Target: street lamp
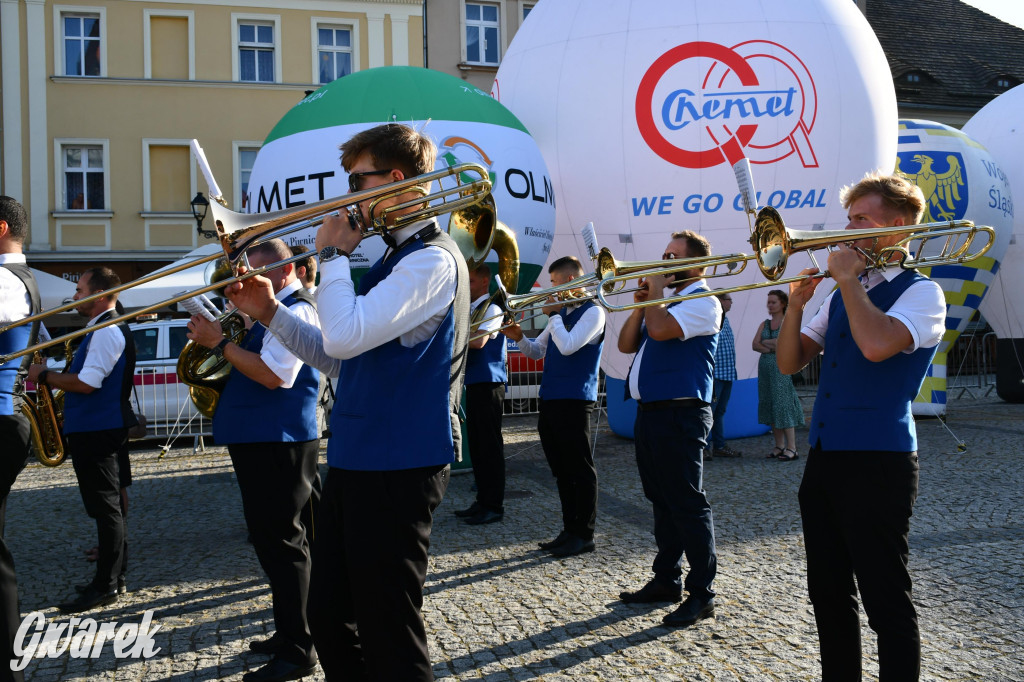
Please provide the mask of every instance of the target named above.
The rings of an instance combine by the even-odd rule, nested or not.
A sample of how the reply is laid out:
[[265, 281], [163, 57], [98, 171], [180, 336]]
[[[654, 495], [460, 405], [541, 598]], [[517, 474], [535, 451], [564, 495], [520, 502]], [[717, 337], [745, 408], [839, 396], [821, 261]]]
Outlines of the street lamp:
[[209, 206], [209, 202], [202, 192], [197, 192], [196, 196], [190, 202], [193, 216], [197, 224], [197, 231], [200, 236], [209, 239], [213, 239], [217, 236], [215, 231], [206, 230], [202, 230], [202, 225], [208, 211]]

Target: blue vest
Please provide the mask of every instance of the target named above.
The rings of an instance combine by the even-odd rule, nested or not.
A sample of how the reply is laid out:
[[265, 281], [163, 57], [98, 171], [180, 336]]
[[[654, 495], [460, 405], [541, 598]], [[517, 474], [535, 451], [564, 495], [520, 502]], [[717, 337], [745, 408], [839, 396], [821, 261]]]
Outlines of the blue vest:
[[[598, 373], [604, 338], [603, 329], [597, 343], [588, 343], [571, 355], [562, 355], [554, 341], [549, 338], [545, 354], [541, 385], [539, 394], [543, 400], [570, 399], [592, 401], [597, 401]], [[564, 307], [558, 312], [566, 330], [571, 331], [585, 312], [595, 305], [592, 301], [588, 301], [567, 314]]]
[[[9, 416], [15, 414], [14, 403], [15, 388], [19, 374], [26, 370], [31, 361], [31, 355], [18, 359], [13, 359], [0, 366], [0, 415]], [[0, 334], [0, 354], [8, 354], [22, 350], [37, 342], [39, 322], [28, 325], [21, 325]], [[30, 303], [30, 314], [36, 314], [41, 308], [38, 289], [27, 265], [19, 263], [9, 263], [2, 265], [21, 279], [29, 295]]]
[[458, 414], [465, 370], [469, 322], [468, 271], [463, 258], [448, 235], [436, 230], [432, 235], [412, 239], [385, 261], [380, 259], [360, 278], [358, 295], [364, 296], [389, 275], [398, 262], [428, 245], [443, 248], [454, 256], [458, 270], [456, 298], [433, 336], [408, 349], [396, 338], [342, 362], [337, 393], [346, 397], [335, 403], [331, 416], [331, 437], [328, 444], [328, 462], [331, 467], [349, 470], [392, 471], [447, 464], [456, 460], [461, 447], [461, 431]]
[[[292, 387], [269, 389], [236, 369], [231, 371], [218, 402], [213, 421], [213, 437], [218, 444], [303, 442], [319, 438], [316, 407], [319, 385], [319, 372], [303, 363]], [[256, 321], [243, 339], [241, 345], [244, 350], [259, 353], [263, 346], [265, 327]], [[282, 299], [282, 304], [290, 308], [304, 300], [308, 301], [308, 295], [298, 297], [295, 292]]]
[[[910, 404], [918, 393], [937, 347], [920, 348], [909, 354], [901, 352], [882, 362], [870, 362], [863, 356], [853, 339], [847, 314], [841, 295], [837, 290], [831, 301], [818, 393], [814, 406], [809, 435], [809, 443], [824, 450], [843, 450], [911, 452], [917, 450], [916, 431]], [[882, 311], [887, 311], [907, 288], [926, 278], [909, 269], [891, 281], [877, 285], [867, 293], [871, 302]]]
[[[468, 348], [465, 379], [465, 385], [483, 383], [503, 383], [507, 382], [506, 363], [506, 347], [505, 338], [499, 333], [497, 338], [489, 339], [481, 349]], [[488, 306], [488, 301], [484, 301], [480, 306], [484, 307]]]
[[[67, 391], [64, 395], [64, 417], [63, 428], [64, 434], [82, 433], [131, 427], [136, 423], [131, 407], [130, 399], [134, 378], [135, 360], [135, 348], [134, 339], [127, 325], [121, 324], [116, 328], [125, 337], [125, 347], [110, 373], [104, 378], [100, 387], [88, 394]], [[84, 338], [73, 357], [68, 373], [78, 373], [84, 367], [90, 344], [95, 332], [90, 332]], [[114, 315], [112, 310], [97, 320], [98, 324]]]
[[[718, 341], [718, 334], [698, 336], [681, 340], [677, 338], [661, 341], [651, 339], [645, 324], [641, 330], [641, 348], [643, 352], [638, 378], [638, 386], [642, 402], [648, 402], [686, 398], [695, 398], [708, 403], [712, 401], [714, 357]], [[708, 291], [704, 287], [693, 292]], [[682, 302], [676, 302], [670, 308]], [[629, 389], [627, 380], [627, 398]]]

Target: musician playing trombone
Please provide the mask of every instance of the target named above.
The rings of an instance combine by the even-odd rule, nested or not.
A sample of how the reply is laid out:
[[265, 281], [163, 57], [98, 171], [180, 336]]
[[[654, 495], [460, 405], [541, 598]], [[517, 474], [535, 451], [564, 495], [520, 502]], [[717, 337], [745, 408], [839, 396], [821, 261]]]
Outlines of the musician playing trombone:
[[[689, 595], [680, 607], [663, 618], [667, 625], [686, 626], [714, 615], [714, 580], [717, 568], [712, 511], [702, 486], [702, 457], [712, 425], [713, 364], [722, 314], [721, 302], [713, 295], [637, 308], [628, 317], [619, 335], [618, 348], [622, 353], [636, 353], [628, 375], [628, 394], [639, 403], [634, 432], [637, 463], [644, 492], [653, 505], [655, 538], [658, 550], [653, 565], [654, 577], [639, 590], [622, 592], [619, 597], [626, 603], [679, 602], [684, 588]], [[682, 295], [708, 291], [701, 268], [694, 268], [672, 275], [654, 275], [641, 282], [642, 289], [633, 294], [636, 303], [662, 299], [667, 287]], [[675, 232], [662, 257], [667, 260], [710, 256], [711, 248], [706, 238], [691, 231]], [[681, 563], [684, 553], [690, 568], [681, 585]]]
[[[7, 498], [15, 481], [30, 455], [30, 428], [28, 420], [21, 414], [16, 388], [23, 380], [30, 356], [0, 365], [0, 479], [0, 610], [0, 680], [24, 680], [23, 671], [12, 671], [7, 662], [14, 659], [13, 644], [21, 619], [13, 558], [4, 540], [4, 532]], [[39, 289], [23, 254], [23, 244], [28, 231], [27, 213], [18, 201], [8, 196], [0, 196], [0, 323], [14, 322], [40, 311]], [[0, 334], [0, 353], [9, 353], [36, 344], [39, 329], [39, 324], [17, 327]]]
[[[793, 375], [824, 350], [819, 386], [810, 427], [808, 460], [799, 492], [807, 561], [808, 589], [818, 628], [823, 680], [859, 680], [861, 667], [860, 632], [856, 594], [859, 590], [869, 624], [878, 636], [880, 680], [918, 680], [920, 672], [920, 638], [907, 564], [909, 523], [918, 488], [917, 440], [911, 405], [921, 386], [944, 330], [945, 304], [940, 286], [917, 272], [896, 267], [867, 270], [865, 254], [893, 244], [903, 235], [859, 240], [851, 233], [851, 242], [829, 253], [827, 269], [837, 288], [808, 322], [802, 312], [821, 279], [812, 278], [790, 284], [790, 303], [777, 341], [777, 361], [781, 372]], [[918, 224], [926, 205], [921, 189], [899, 176], [869, 175], [840, 195], [849, 215], [847, 230], [900, 226]]]
[[[304, 360], [339, 379], [339, 399], [332, 412], [328, 459], [331, 468], [324, 487], [314, 551], [309, 613], [315, 643], [327, 679], [356, 679], [420, 681], [433, 680], [421, 610], [433, 513], [448, 486], [450, 466], [460, 449], [458, 406], [462, 390], [470, 321], [468, 269], [455, 243], [431, 217], [386, 233], [387, 253], [361, 277], [357, 291], [348, 258], [364, 236], [357, 221], [329, 215], [316, 235], [322, 277], [316, 293], [322, 331], [298, 320], [268, 296], [265, 279], [257, 276], [226, 291], [239, 308], [257, 318]], [[348, 172], [351, 191], [357, 192], [432, 172], [437, 149], [429, 139], [405, 125], [387, 124], [360, 132], [341, 146], [343, 168]], [[381, 199], [378, 208], [391, 207], [419, 196], [408, 191]], [[369, 224], [367, 201], [358, 207], [364, 224]], [[415, 206], [390, 213], [395, 216], [415, 211]]]
[[[597, 398], [599, 364], [603, 347], [606, 313], [591, 300], [573, 302], [574, 294], [581, 294], [582, 290], [571, 290], [566, 300], [551, 299], [542, 311], [550, 317], [547, 326], [535, 340], [527, 338], [518, 324], [505, 328], [502, 333], [516, 342], [521, 352], [530, 359], [545, 359], [540, 390], [538, 430], [544, 453], [556, 481], [562, 510], [563, 528], [556, 538], [538, 545], [558, 558], [594, 551], [598, 483], [591, 442], [591, 417]], [[564, 256], [548, 266], [552, 286], [561, 286], [584, 274], [583, 266], [574, 256]]]
[[[265, 666], [244, 676], [246, 682], [296, 678], [314, 672], [317, 660], [306, 612], [310, 581], [310, 539], [300, 518], [311, 501], [319, 451], [319, 427], [316, 409], [320, 374], [292, 353], [257, 321], [237, 343], [224, 335], [220, 322], [194, 314], [188, 324], [188, 338], [207, 348], [217, 348], [232, 367], [213, 414], [213, 434], [218, 444], [227, 446], [238, 483], [244, 515], [254, 549], [270, 584], [276, 632], [270, 638], [249, 642], [250, 651], [274, 656]], [[314, 301], [299, 279], [293, 263], [266, 272], [277, 302], [308, 324], [318, 324]], [[269, 265], [293, 255], [281, 239], [272, 239], [250, 248], [247, 255], [253, 268]], [[315, 508], [309, 514], [315, 522]]]

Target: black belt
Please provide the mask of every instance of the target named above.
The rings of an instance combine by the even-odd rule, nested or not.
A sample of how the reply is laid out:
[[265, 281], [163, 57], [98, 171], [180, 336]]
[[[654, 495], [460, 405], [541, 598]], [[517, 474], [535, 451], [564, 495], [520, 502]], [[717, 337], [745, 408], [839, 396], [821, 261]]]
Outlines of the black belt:
[[638, 402], [640, 409], [645, 411], [678, 408], [698, 408], [708, 406], [708, 403], [697, 398], [681, 398], [683, 399]]

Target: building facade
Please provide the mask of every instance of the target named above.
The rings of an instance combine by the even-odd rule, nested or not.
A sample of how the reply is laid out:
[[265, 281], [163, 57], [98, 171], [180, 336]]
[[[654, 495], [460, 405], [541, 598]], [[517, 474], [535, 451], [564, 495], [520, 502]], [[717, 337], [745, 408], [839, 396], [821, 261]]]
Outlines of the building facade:
[[25, 250], [32, 266], [74, 281], [82, 270], [97, 264], [111, 265], [123, 279], [135, 279], [211, 241], [198, 235], [189, 201], [207, 187], [190, 154], [190, 139], [199, 139], [230, 208], [244, 211], [242, 196], [260, 143], [283, 114], [318, 86], [357, 70], [386, 65], [423, 65], [422, 1], [265, 0], [192, 2], [136, 0], [0, 0], [0, 191], [23, 202], [31, 218], [31, 234]]
[[533, 0], [491, 0], [483, 2], [472, 0], [425, 0], [426, 47], [425, 56], [426, 66], [461, 78], [485, 92], [490, 91], [501, 60], [514, 36], [537, 2]]

